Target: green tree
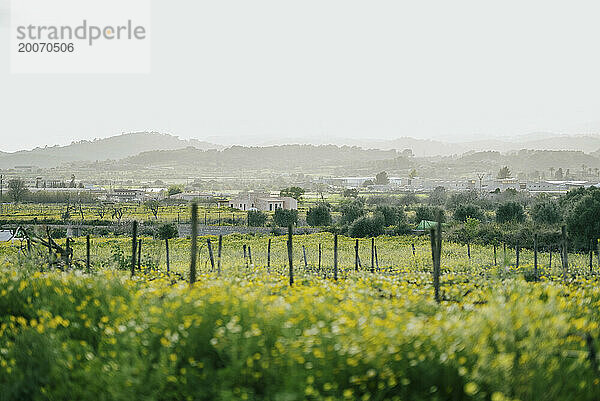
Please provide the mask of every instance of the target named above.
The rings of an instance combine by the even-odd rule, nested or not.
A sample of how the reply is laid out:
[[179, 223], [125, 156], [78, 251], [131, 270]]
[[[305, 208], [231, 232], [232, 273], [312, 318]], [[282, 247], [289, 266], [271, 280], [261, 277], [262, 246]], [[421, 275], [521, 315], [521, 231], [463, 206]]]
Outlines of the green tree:
[[458, 206], [466, 204], [475, 204], [478, 200], [479, 196], [476, 190], [470, 190], [468, 191], [459, 192], [451, 194], [447, 200], [446, 204], [446, 208], [450, 210], [455, 210]]
[[471, 259], [471, 244], [478, 234], [479, 230], [479, 226], [480, 222], [476, 219], [468, 217], [458, 233], [459, 235], [459, 240], [466, 244], [467, 244], [467, 248], [468, 258]]
[[419, 206], [415, 211], [416, 215], [415, 216], [415, 222], [418, 223], [423, 220], [433, 221], [437, 221], [440, 213], [441, 213], [443, 223], [445, 220], [445, 214], [443, 209], [439, 207], [435, 206]]
[[479, 220], [474, 218], [468, 217], [465, 222], [464, 224], [464, 228], [467, 240], [469, 241], [473, 241], [476, 237], [479, 229], [480, 221]]
[[547, 224], [551, 225], [560, 223], [562, 220], [562, 214], [560, 209], [558, 203], [552, 200], [547, 200], [535, 203], [531, 208], [531, 216], [534, 222], [541, 224]]
[[280, 227], [286, 227], [290, 225], [295, 225], [298, 221], [298, 210], [289, 210], [280, 208], [275, 211], [274, 215], [273, 220], [276, 225]]
[[170, 196], [184, 192], [183, 191], [183, 187], [180, 185], [170, 185], [168, 189], [168, 196]]
[[357, 198], [359, 194], [359, 192], [357, 188], [348, 188], [343, 191], [342, 196], [348, 198]]
[[498, 223], [517, 222], [525, 222], [525, 216], [524, 211], [522, 205], [516, 202], [510, 201], [497, 206], [496, 215], [496, 220]]
[[373, 216], [363, 216], [355, 220], [350, 226], [348, 230], [348, 235], [351, 237], [356, 238], [375, 237], [384, 233], [384, 223], [383, 218], [380, 214], [376, 214]]
[[150, 210], [153, 215], [156, 220], [157, 220], [160, 209], [160, 201], [155, 199], [147, 200], [144, 204], [146, 208]]
[[429, 197], [428, 201], [430, 205], [433, 205], [440, 206], [445, 204], [447, 200], [447, 192], [444, 186], [437, 186], [432, 192]]
[[554, 178], [557, 180], [563, 180], [564, 177], [563, 170], [562, 168], [558, 168], [555, 174]]
[[512, 174], [508, 166], [503, 166], [499, 171], [497, 175], [497, 178], [500, 179], [504, 179], [511, 178]]
[[388, 205], [378, 205], [375, 209], [375, 214], [382, 215], [383, 223], [385, 227], [393, 226], [397, 225], [405, 220], [404, 210], [399, 207]]
[[264, 226], [267, 220], [267, 215], [264, 213], [260, 211], [255, 210], [251, 210], [247, 212], [247, 218], [248, 226], [255, 227], [260, 227]]
[[455, 210], [453, 216], [454, 220], [462, 222], [466, 222], [469, 218], [476, 219], [480, 221], [484, 219], [485, 217], [483, 210], [479, 206], [471, 204], [467, 204], [465, 205], [459, 205]]
[[157, 235], [159, 239], [167, 239], [176, 238], [178, 235], [178, 230], [175, 224], [169, 223], [167, 224], [163, 224], [159, 226], [157, 231]]
[[342, 201], [340, 205], [341, 219], [341, 224], [350, 224], [358, 218], [363, 216], [365, 212], [364, 209], [364, 202], [362, 198], [357, 198], [352, 200], [347, 199]]
[[290, 186], [292, 187], [285, 188], [280, 191], [280, 196], [283, 197], [289, 197], [293, 198], [297, 201], [301, 201], [300, 200], [303, 194], [304, 195], [305, 191], [303, 188], [295, 186]]
[[328, 226], [332, 224], [332, 219], [330, 209], [325, 203], [320, 203], [310, 208], [307, 212], [306, 219], [308, 225], [313, 227], [322, 226]]
[[13, 200], [14, 204], [19, 202], [22, 201], [29, 192], [28, 188], [26, 186], [25, 181], [19, 178], [9, 180], [8, 189], [8, 194], [9, 198]]
[[389, 184], [389, 180], [388, 175], [386, 171], [382, 171], [377, 174], [376, 175], [374, 183], [377, 185], [385, 185]]
[[409, 205], [419, 204], [419, 198], [413, 193], [407, 193], [400, 199], [400, 203], [405, 206], [411, 206]]
[[569, 208], [566, 217], [566, 221], [570, 239], [573, 243], [575, 248], [584, 249], [588, 246], [589, 241], [600, 238], [600, 189], [595, 188], [582, 191], [577, 191], [577, 196], [570, 196], [572, 204]]
[[369, 179], [367, 180], [362, 183], [362, 187], [367, 187], [372, 186], [376, 183], [373, 180]]

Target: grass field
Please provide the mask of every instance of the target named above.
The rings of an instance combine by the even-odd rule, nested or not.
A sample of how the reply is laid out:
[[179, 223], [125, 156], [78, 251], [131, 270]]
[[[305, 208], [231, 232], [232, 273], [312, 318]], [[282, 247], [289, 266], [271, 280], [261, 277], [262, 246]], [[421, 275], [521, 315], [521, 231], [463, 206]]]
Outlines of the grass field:
[[[175, 273], [187, 278], [190, 240], [180, 239], [170, 241], [172, 275], [165, 275], [164, 241], [142, 239], [142, 268], [132, 280], [129, 273], [130, 240], [126, 238], [92, 238], [92, 273], [76, 267], [69, 272], [47, 271], [47, 252], [34, 249], [32, 256], [24, 255], [15, 244], [0, 247], [0, 400], [47, 399], [251, 400], [256, 399], [289, 400], [597, 400], [600, 389], [598, 364], [600, 287], [596, 274], [590, 274], [586, 255], [569, 254], [570, 272], [564, 281], [557, 254], [549, 268], [547, 254], [540, 255], [541, 281], [531, 282], [532, 253], [523, 251], [519, 268], [514, 267], [514, 252], [509, 250], [506, 260], [499, 249], [495, 267], [491, 248], [473, 246], [471, 261], [463, 245], [444, 243], [442, 250], [442, 302], [434, 302], [431, 274], [431, 254], [427, 237], [380, 237], [376, 239], [379, 269], [370, 273], [370, 241], [360, 240], [362, 270], [354, 272], [354, 239], [339, 237], [340, 279], [332, 280], [333, 236], [323, 233], [294, 237], [295, 285], [288, 286], [286, 237], [272, 237], [271, 267], [266, 266], [268, 236], [224, 236], [221, 276], [211, 270], [205, 238], [199, 238], [199, 278], [192, 288]], [[84, 266], [85, 242], [76, 238], [74, 251], [75, 265]], [[253, 264], [243, 258], [243, 244], [251, 248]], [[322, 269], [318, 269], [318, 244], [322, 244]], [[306, 247], [308, 267], [304, 267], [302, 245]]]

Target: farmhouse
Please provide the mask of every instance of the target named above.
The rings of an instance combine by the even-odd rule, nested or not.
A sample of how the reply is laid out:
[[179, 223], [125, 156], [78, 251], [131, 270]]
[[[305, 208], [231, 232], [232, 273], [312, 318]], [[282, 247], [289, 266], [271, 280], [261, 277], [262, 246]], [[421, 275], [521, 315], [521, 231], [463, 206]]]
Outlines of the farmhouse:
[[119, 202], [128, 202], [133, 201], [142, 200], [143, 196], [143, 191], [134, 189], [115, 189], [109, 196], [110, 199]]
[[293, 210], [297, 209], [297, 202], [294, 198], [288, 197], [274, 197], [269, 194], [263, 193], [244, 193], [246, 194], [241, 194], [228, 201], [228, 207], [243, 210], [274, 211], [278, 209], [282, 209]]

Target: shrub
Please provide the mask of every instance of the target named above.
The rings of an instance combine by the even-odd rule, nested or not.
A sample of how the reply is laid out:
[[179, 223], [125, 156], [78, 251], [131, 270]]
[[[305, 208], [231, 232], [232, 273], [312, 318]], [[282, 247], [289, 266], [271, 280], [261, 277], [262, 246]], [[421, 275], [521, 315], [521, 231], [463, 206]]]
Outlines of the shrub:
[[442, 222], [445, 222], [445, 214], [443, 209], [439, 207], [433, 206], [420, 206], [416, 208], [415, 222], [418, 223], [423, 220], [437, 221], [441, 212]]
[[343, 191], [342, 196], [346, 198], [357, 198], [359, 194], [359, 193], [358, 189], [354, 188], [348, 188]]
[[304, 189], [296, 186], [292, 186], [281, 190], [280, 192], [280, 196], [285, 197], [289, 197], [293, 198], [297, 201], [301, 201], [300, 200], [305, 191]]
[[171, 223], [167, 223], [169, 224], [163, 224], [158, 227], [157, 231], [157, 235], [159, 239], [167, 239], [176, 238], [178, 235], [178, 230], [175, 224]]
[[540, 202], [534, 204], [531, 209], [531, 216], [534, 221], [539, 224], [547, 224], [551, 225], [560, 223], [562, 220], [562, 214], [559, 207], [557, 202], [549, 200]]
[[331, 225], [332, 221], [331, 213], [329, 207], [321, 202], [315, 206], [311, 207], [307, 212], [306, 220], [308, 225], [313, 227], [322, 226], [326, 226]]
[[364, 215], [364, 200], [360, 198], [357, 198], [353, 200], [346, 200], [342, 201], [340, 207], [341, 217], [341, 221], [339, 221], [343, 224], [350, 224], [356, 220]]
[[573, 198], [573, 204], [569, 211], [566, 220], [570, 237], [577, 248], [584, 249], [588, 246], [590, 240], [600, 238], [600, 190], [583, 191], [578, 197]]
[[260, 227], [264, 226], [267, 220], [267, 215], [264, 213], [260, 211], [251, 210], [247, 212], [247, 218], [248, 226], [255, 227]]
[[459, 205], [455, 210], [453, 216], [454, 220], [462, 222], [466, 222], [468, 218], [472, 218], [480, 221], [484, 220], [485, 216], [483, 210], [479, 206], [471, 204], [465, 205]]
[[386, 205], [378, 205], [375, 210], [375, 214], [380, 214], [383, 218], [383, 223], [385, 227], [393, 226], [398, 224], [405, 221], [404, 209], [398, 207]]
[[510, 201], [500, 205], [497, 209], [496, 214], [496, 220], [498, 223], [517, 222], [525, 222], [525, 217], [523, 207], [519, 203]]
[[383, 234], [384, 230], [384, 219], [381, 214], [377, 214], [371, 217], [367, 216], [361, 217], [356, 220], [349, 226], [348, 233], [349, 236], [355, 238], [374, 237]]
[[286, 227], [290, 225], [295, 225], [298, 221], [298, 211], [296, 210], [277, 209], [274, 214], [273, 220], [276, 225], [280, 227]]
[[447, 199], [447, 195], [445, 187], [441, 186], [437, 186], [434, 190], [429, 196], [428, 201], [430, 205], [433, 205], [440, 206], [445, 204]]

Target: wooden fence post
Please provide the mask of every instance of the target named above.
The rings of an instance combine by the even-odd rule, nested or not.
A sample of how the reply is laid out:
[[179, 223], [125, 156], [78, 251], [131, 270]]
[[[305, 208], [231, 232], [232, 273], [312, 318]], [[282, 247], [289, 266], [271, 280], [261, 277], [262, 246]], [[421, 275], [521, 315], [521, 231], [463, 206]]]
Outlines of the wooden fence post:
[[467, 251], [468, 259], [471, 260], [471, 251], [470, 242], [467, 242]]
[[138, 224], [137, 220], [133, 220], [132, 233], [132, 247], [131, 268], [131, 277], [134, 277], [135, 273], [136, 259], [137, 238]]
[[516, 268], [520, 267], [519, 266], [520, 256], [520, 246], [518, 241], [517, 241], [515, 249], [516, 255]]
[[248, 268], [247, 251], [247, 245], [245, 244], [243, 244], [243, 257], [246, 267], [247, 268]]
[[371, 267], [370, 269], [371, 273], [374, 273], [375, 269], [375, 256], [374, 252], [375, 244], [375, 239], [373, 238], [371, 238]]
[[416, 252], [415, 245], [413, 242], [411, 245], [412, 249], [412, 254], [414, 258], [416, 256]]
[[337, 281], [338, 277], [338, 236], [336, 233], [334, 236], [334, 280]]
[[303, 252], [304, 266], [306, 270], [307, 267], [307, 260], [306, 249], [304, 245], [302, 245]]
[[141, 263], [142, 245], [142, 241], [141, 237], [138, 241], [137, 260], [137, 262], [138, 270], [142, 271], [141, 270]]
[[377, 247], [376, 244], [374, 248], [375, 258], [375, 263], [377, 271], [380, 271], [378, 262], [378, 258]]
[[441, 302], [440, 301], [440, 270], [441, 240], [442, 223], [439, 221], [437, 228], [432, 228], [430, 232], [431, 238], [431, 257], [433, 261], [433, 284], [434, 298], [437, 303]]
[[207, 238], [207, 245], [209, 253], [209, 256], [211, 264], [211, 272], [215, 270], [215, 263], [213, 253], [212, 244], [210, 238]]
[[357, 238], [355, 241], [355, 271], [358, 272], [358, 266], [359, 248], [359, 241]]
[[193, 203], [191, 210], [191, 246], [189, 279], [190, 285], [194, 284], [196, 280], [196, 266], [198, 251], [197, 247], [198, 225], [198, 207], [197, 203]]
[[166, 255], [166, 259], [167, 273], [168, 275], [170, 272], [170, 263], [169, 246], [169, 242], [168, 238], [165, 238]]
[[549, 268], [551, 271], [552, 267], [552, 245], [551, 245], [548, 247], [549, 251]]
[[248, 252], [249, 264], [252, 265], [253, 265], [251, 249], [251, 246], [248, 246]]
[[222, 235], [219, 235], [218, 243], [217, 258], [217, 270], [219, 276], [221, 273], [221, 268], [222, 248]]
[[270, 238], [268, 239], [267, 256], [267, 268], [268, 272], [270, 272], [271, 258], [271, 245], [272, 239]]
[[293, 245], [292, 241], [293, 237], [293, 230], [292, 225], [288, 225], [288, 233], [287, 248], [288, 252], [289, 272], [289, 285], [292, 286], [294, 281], [293, 274]]
[[91, 263], [90, 258], [90, 234], [86, 235], [86, 269], [89, 274], [90, 272], [90, 267]]

